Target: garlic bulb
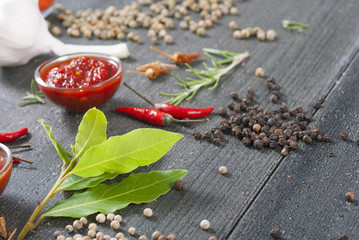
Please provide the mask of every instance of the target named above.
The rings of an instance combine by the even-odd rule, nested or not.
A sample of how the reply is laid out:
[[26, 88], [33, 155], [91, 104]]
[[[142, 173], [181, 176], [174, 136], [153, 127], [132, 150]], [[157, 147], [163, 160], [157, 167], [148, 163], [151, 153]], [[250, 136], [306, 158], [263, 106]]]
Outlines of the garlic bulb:
[[57, 55], [61, 55], [79, 52], [96, 52], [114, 55], [120, 58], [126, 58], [130, 55], [126, 44], [122, 43], [114, 45], [108, 45], [104, 46], [100, 45], [80, 45], [64, 44], [63, 42], [56, 38], [48, 31], [47, 24], [38, 7], [38, 0], [0, 0], [0, 66], [13, 66], [26, 64], [29, 60], [38, 55], [52, 52]]

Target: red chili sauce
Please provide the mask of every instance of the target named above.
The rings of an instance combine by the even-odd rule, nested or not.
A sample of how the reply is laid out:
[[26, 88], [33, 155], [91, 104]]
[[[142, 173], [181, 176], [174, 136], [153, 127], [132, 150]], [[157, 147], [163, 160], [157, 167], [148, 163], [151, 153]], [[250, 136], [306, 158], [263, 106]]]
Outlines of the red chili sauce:
[[7, 185], [10, 178], [12, 166], [11, 164], [6, 167], [8, 168], [4, 169], [3, 168], [5, 167], [6, 163], [6, 158], [0, 155], [0, 194], [2, 193]]
[[77, 58], [71, 59], [67, 61], [59, 63], [58, 65], [52, 65], [52, 67], [46, 70], [41, 74], [41, 78], [49, 85], [54, 87], [71, 88], [85, 88], [92, 85], [102, 82], [114, 76], [118, 69], [115, 65], [107, 61], [102, 60], [97, 58], [85, 56], [82, 56]]

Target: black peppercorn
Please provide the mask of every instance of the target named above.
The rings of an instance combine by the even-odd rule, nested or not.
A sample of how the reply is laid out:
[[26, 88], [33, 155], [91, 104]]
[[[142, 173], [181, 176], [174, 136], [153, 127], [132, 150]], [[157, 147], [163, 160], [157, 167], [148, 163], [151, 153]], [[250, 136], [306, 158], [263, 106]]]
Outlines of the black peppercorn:
[[310, 122], [311, 122], [313, 117], [311, 113], [306, 113], [305, 116], [305, 121]]
[[238, 96], [238, 92], [232, 92], [231, 95], [232, 99], [237, 100], [238, 100], [239, 94]]
[[323, 141], [327, 142], [331, 142], [331, 135], [329, 134], [325, 134], [323, 137]]
[[253, 144], [254, 148], [259, 149], [263, 149], [263, 145], [264, 145], [262, 140], [256, 139], [258, 140], [255, 140]]
[[298, 112], [296, 108], [292, 108], [290, 111], [290, 114], [293, 116], [295, 116]]
[[274, 238], [279, 238], [281, 234], [280, 229], [278, 228], [272, 228], [274, 229], [270, 230], [270, 235]]
[[307, 144], [311, 144], [312, 143], [312, 139], [309, 135], [305, 135], [303, 138], [303, 142]]
[[176, 180], [174, 184], [175, 189], [179, 191], [183, 190], [184, 188], [184, 184], [182, 180]]
[[344, 234], [345, 235], [338, 236], [340, 237], [336, 240], [349, 240], [349, 237], [348, 236]]
[[224, 117], [225, 116], [227, 115], [227, 109], [224, 107], [222, 107], [218, 109], [218, 113], [219, 115]]
[[223, 134], [221, 130], [216, 130], [213, 135], [214, 135], [215, 139], [216, 138], [222, 139], [223, 138]]
[[285, 138], [279, 138], [278, 140], [278, 144], [283, 147], [284, 146], [285, 146], [287, 142]]
[[229, 102], [231, 103], [228, 103], [227, 107], [231, 110], [234, 110], [235, 104], [234, 102]]
[[267, 122], [268, 125], [271, 126], [275, 125], [277, 122], [274, 118], [269, 118]]
[[322, 142], [323, 137], [320, 133], [318, 136], [317, 134], [316, 140], [320, 142], [321, 140]]
[[247, 137], [243, 137], [242, 142], [245, 146], [250, 146], [251, 144], [251, 140]]
[[219, 146], [221, 143], [221, 139], [217, 137], [216, 136], [213, 140], [213, 143], [217, 146]]
[[201, 137], [201, 133], [198, 131], [194, 131], [192, 134], [193, 137], [197, 140], [199, 140]]
[[359, 146], [359, 138], [357, 141], [357, 145]]
[[242, 107], [240, 103], [239, 105], [235, 105], [233, 109], [236, 113], [240, 113], [243, 108]]
[[271, 140], [267, 137], [265, 137], [262, 139], [263, 143], [264, 148], [265, 147], [269, 147], [270, 141]]
[[341, 138], [344, 140], [348, 140], [348, 133], [344, 132], [345, 133], [341, 133]]
[[270, 140], [269, 147], [269, 148], [273, 149], [277, 148], [278, 144], [275, 140]]
[[349, 202], [353, 202], [355, 197], [353, 193], [354, 192], [347, 192], [345, 195], [346, 200]]
[[282, 117], [283, 115], [283, 119], [287, 120], [290, 119], [290, 113], [288, 112], [284, 112], [286, 113], [283, 113]]
[[290, 149], [297, 150], [298, 148], [298, 143], [295, 141], [290, 141], [289, 146]]
[[321, 103], [319, 101], [315, 103], [314, 108], [317, 109], [321, 108]]
[[204, 137], [207, 141], [211, 141], [212, 137], [212, 134], [210, 130], [209, 130], [204, 133]]

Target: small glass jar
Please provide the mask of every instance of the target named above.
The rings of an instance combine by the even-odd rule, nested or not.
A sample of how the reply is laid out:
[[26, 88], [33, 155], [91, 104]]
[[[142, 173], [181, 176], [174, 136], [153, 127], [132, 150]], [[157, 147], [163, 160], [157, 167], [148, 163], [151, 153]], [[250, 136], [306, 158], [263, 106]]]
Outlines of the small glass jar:
[[11, 152], [9, 148], [3, 144], [0, 143], [0, 196], [5, 189], [9, 181], [11, 175], [13, 163], [12, 162], [12, 156]]

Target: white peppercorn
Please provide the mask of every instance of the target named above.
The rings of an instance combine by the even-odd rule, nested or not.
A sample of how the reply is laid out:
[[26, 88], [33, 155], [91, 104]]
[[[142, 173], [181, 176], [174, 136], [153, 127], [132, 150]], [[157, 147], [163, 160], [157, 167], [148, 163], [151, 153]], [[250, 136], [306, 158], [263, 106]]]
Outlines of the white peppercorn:
[[145, 235], [141, 235], [139, 238], [139, 240], [147, 240], [147, 237]]
[[148, 218], [152, 216], [153, 214], [153, 212], [151, 208], [145, 208], [143, 212], [144, 216], [146, 216]]
[[116, 230], [120, 228], [120, 222], [116, 220], [112, 220], [114, 221], [111, 221], [110, 225], [112, 229]]
[[153, 240], [157, 240], [158, 238], [161, 234], [161, 232], [157, 231], [156, 231], [152, 233], [152, 238]]
[[241, 36], [241, 31], [239, 30], [235, 30], [233, 33], [233, 37], [236, 39], [240, 39], [242, 35]]
[[86, 217], [82, 217], [81, 216], [80, 221], [83, 225], [85, 225], [89, 222], [88, 221]]
[[204, 228], [204, 230], [209, 228], [210, 226], [210, 222], [207, 220], [205, 219], [201, 221], [200, 226], [203, 230]]
[[82, 239], [83, 236], [80, 234], [75, 234], [73, 237], [74, 240], [78, 239]]
[[116, 220], [120, 222], [122, 221], [122, 216], [120, 215], [115, 215], [114, 220]]
[[230, 15], [237, 15], [238, 13], [238, 9], [235, 7], [231, 7], [230, 10]]
[[112, 221], [114, 220], [115, 215], [113, 213], [109, 213], [108, 215], [107, 213], [106, 219], [111, 222]]
[[167, 236], [167, 240], [176, 240], [176, 236], [174, 234], [170, 234]]
[[96, 221], [100, 223], [104, 223], [106, 219], [105, 215], [101, 213], [102, 214], [98, 214], [96, 217]]
[[103, 235], [105, 236], [101, 237], [107, 240], [110, 240], [111, 238], [111, 236], [107, 235]]
[[88, 227], [89, 230], [93, 230], [97, 231], [98, 226], [97, 228], [97, 224], [93, 223], [90, 223]]
[[88, 231], [88, 236], [92, 238], [94, 238], [96, 235], [96, 231], [91, 229], [91, 230]]
[[265, 32], [261, 29], [257, 31], [256, 35], [258, 40], [263, 41], [265, 40], [266, 36]]
[[59, 236], [63, 234], [59, 231], [55, 231], [54, 234], [54, 238], [57, 238]]
[[120, 233], [117, 233], [115, 237], [116, 239], [120, 239], [125, 238], [125, 236], [122, 232], [118, 232]]
[[136, 228], [134, 227], [130, 227], [128, 230], [129, 234], [134, 235], [135, 235], [136, 232]]
[[234, 21], [230, 21], [228, 26], [230, 26], [228, 27], [232, 30], [234, 30], [238, 29], [238, 24]]
[[264, 76], [264, 72], [263, 68], [260, 68], [260, 67], [256, 69], [255, 74], [257, 77], [263, 77]]
[[71, 225], [67, 225], [65, 228], [68, 233], [72, 232], [73, 230], [73, 226]]
[[179, 23], [179, 27], [182, 29], [187, 29], [188, 27], [188, 23], [186, 21], [182, 21]]
[[103, 237], [104, 235], [104, 233], [102, 232], [97, 232], [96, 234], [96, 238], [99, 239]]
[[83, 225], [83, 223], [79, 220], [75, 220], [73, 223], [73, 227], [77, 230], [78, 230], [82, 229]]
[[51, 31], [52, 31], [52, 32], [55, 36], [59, 36], [61, 34], [61, 30], [60, 27], [56, 26], [54, 26]]
[[163, 29], [164, 30], [161, 30], [158, 34], [158, 35], [160, 38], [164, 38], [167, 34], [167, 31]]
[[72, 237], [68, 237], [64, 240], [73, 240], [73, 238]]
[[81, 239], [84, 240], [90, 240], [92, 239], [88, 236], [85, 236]]
[[156, 43], [157, 45], [158, 41], [157, 37], [152, 37], [151, 40], [151, 44], [155, 45]]
[[206, 31], [205, 28], [201, 27], [199, 27], [198, 29], [197, 27], [196, 34], [200, 36], [205, 36], [206, 35]]
[[164, 42], [168, 44], [174, 43], [173, 42], [173, 37], [171, 35], [167, 34], [164, 38]]
[[241, 37], [245, 38], [249, 38], [250, 37], [250, 33], [248, 29], [246, 28], [247, 29], [242, 29], [241, 32]]
[[55, 5], [55, 9], [58, 11], [63, 11], [64, 8], [62, 4], [60, 3], [56, 3]]
[[271, 29], [267, 31], [266, 36], [267, 40], [269, 41], [273, 41], [276, 37], [276, 32], [273, 30]]
[[220, 166], [219, 171], [220, 173], [224, 175], [224, 174], [228, 173], [226, 172], [228, 171], [226, 166]]
[[57, 240], [64, 240], [67, 238], [63, 235], [59, 235], [56, 239]]

